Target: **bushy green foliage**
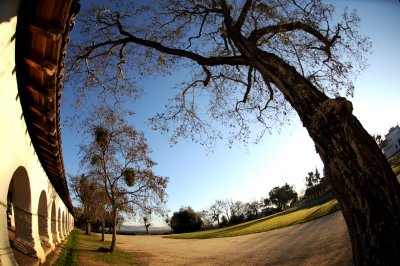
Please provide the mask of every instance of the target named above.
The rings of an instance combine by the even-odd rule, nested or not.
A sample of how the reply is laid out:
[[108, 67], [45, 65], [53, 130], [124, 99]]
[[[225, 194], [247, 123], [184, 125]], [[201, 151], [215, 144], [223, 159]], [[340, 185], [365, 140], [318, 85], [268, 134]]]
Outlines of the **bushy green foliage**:
[[129, 167], [123, 170], [122, 175], [123, 176], [125, 181], [127, 185], [127, 186], [131, 187], [135, 184], [136, 176], [136, 172], [133, 168], [129, 168]]
[[315, 172], [309, 172], [305, 179], [306, 183], [306, 187], [308, 188], [316, 185], [320, 183], [321, 177], [320, 173], [319, 173], [318, 169], [315, 169]]
[[200, 230], [202, 225], [202, 221], [200, 215], [194, 211], [191, 207], [183, 207], [177, 212], [175, 212], [170, 220], [170, 225], [174, 232], [175, 233], [183, 233], [192, 232]]
[[94, 133], [95, 141], [103, 150], [105, 148], [109, 140], [109, 133], [106, 128], [105, 128], [101, 126], [97, 126], [93, 128]]
[[280, 187], [274, 187], [269, 193], [269, 198], [272, 204], [276, 205], [280, 210], [284, 210], [292, 201], [296, 201], [298, 197], [297, 192], [295, 192], [294, 188], [286, 183], [286, 184]]

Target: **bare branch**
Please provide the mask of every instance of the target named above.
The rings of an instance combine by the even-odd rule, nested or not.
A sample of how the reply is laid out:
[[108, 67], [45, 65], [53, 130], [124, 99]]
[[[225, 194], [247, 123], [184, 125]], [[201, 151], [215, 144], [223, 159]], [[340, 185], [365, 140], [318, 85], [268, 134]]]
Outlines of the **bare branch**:
[[235, 22], [235, 27], [239, 30], [241, 29], [244, 23], [247, 16], [249, 10], [251, 6], [253, 1], [251, 0], [246, 0], [246, 2], [243, 7], [240, 14], [238, 19], [236, 23]]

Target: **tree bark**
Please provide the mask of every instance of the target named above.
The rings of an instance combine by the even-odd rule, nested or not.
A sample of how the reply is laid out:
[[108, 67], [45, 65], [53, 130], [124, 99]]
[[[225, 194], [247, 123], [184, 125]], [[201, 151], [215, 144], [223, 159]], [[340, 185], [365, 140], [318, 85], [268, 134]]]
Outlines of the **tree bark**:
[[105, 222], [103, 219], [102, 224], [102, 236], [101, 241], [104, 241], [105, 239]]
[[85, 235], [91, 235], [91, 223], [88, 221], [86, 221], [86, 225], [85, 227], [86, 231], [85, 229]]
[[387, 160], [373, 139], [365, 130], [360, 123], [352, 113], [352, 104], [344, 98], [338, 98], [333, 100], [328, 100], [320, 107], [320, 112], [315, 115], [314, 120], [307, 128], [316, 145], [317, 150], [325, 166], [325, 174], [330, 185], [339, 202], [348, 227], [353, 249], [353, 258], [355, 265], [400, 265], [400, 185]]
[[333, 192], [337, 198], [347, 224], [352, 245], [354, 265], [400, 265], [400, 185], [387, 160], [373, 139], [353, 114], [351, 102], [341, 97], [332, 100], [318, 90], [292, 67], [279, 58], [264, 52], [262, 57], [258, 60], [260, 73], [269, 79], [273, 78], [279, 89], [297, 112], [313, 141], [325, 167], [327, 180], [331, 186]]
[[113, 253], [114, 253], [116, 246], [116, 239], [117, 221], [117, 214], [115, 210], [113, 210], [112, 213], [112, 239], [110, 248], [110, 252]]

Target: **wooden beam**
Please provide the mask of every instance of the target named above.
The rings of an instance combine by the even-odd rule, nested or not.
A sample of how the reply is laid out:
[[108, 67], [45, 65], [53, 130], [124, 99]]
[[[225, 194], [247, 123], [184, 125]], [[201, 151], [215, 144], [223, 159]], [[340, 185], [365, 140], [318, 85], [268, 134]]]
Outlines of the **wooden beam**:
[[52, 128], [48, 129], [43, 127], [44, 125], [48, 126], [48, 124], [39, 124], [33, 121], [32, 120], [32, 125], [36, 126], [35, 127], [39, 129], [46, 134], [54, 137], [55, 136], [57, 132], [56, 128]]
[[43, 25], [39, 25], [29, 24], [27, 26], [30, 31], [35, 32], [45, 37], [54, 41], [60, 40], [62, 36], [62, 30], [60, 29], [54, 28], [50, 28]]
[[35, 136], [40, 140], [44, 142], [47, 142], [49, 146], [50, 145], [54, 147], [58, 147], [57, 139], [53, 137], [42, 134], [36, 134]]
[[36, 148], [39, 149], [42, 155], [45, 156], [53, 161], [55, 162], [53, 163], [58, 163], [59, 157], [58, 159], [59, 151], [58, 149], [50, 149], [39, 143], [37, 143]]
[[41, 97], [45, 99], [49, 102], [53, 102], [54, 100], [54, 94], [55, 88], [47, 87], [43, 87], [39, 85], [27, 84], [25, 84], [25, 85], [27, 89], [30, 93], [37, 94]]
[[41, 60], [43, 61], [33, 59], [33, 58], [24, 57], [23, 59], [25, 63], [36, 69], [42, 70], [43, 71], [49, 76], [53, 76], [56, 72], [57, 68], [56, 64], [53, 63], [46, 60]]

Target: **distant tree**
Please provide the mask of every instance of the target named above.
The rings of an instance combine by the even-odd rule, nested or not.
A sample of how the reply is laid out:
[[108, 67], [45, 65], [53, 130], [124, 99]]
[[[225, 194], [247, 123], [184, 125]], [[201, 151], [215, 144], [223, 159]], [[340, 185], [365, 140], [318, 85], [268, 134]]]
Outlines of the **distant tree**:
[[376, 134], [372, 135], [373, 138], [381, 150], [383, 151], [384, 147], [385, 141], [380, 134], [374, 135]]
[[147, 236], [148, 234], [149, 236], [149, 228], [151, 225], [151, 213], [150, 215], [144, 216], [143, 219], [144, 224]]
[[219, 226], [219, 227], [223, 227], [227, 226], [229, 222], [227, 217], [224, 215], [223, 214], [221, 218], [221, 222]]
[[320, 180], [321, 180], [321, 176], [317, 168], [316, 167], [315, 172], [309, 172], [305, 179], [306, 181], [306, 187], [308, 188], [316, 185], [319, 184]]
[[223, 207], [222, 209], [221, 201], [217, 200], [210, 206], [209, 211], [209, 212], [213, 220], [217, 222], [218, 226], [220, 225], [220, 217], [223, 212]]
[[259, 211], [262, 205], [261, 201], [253, 200], [253, 201], [246, 203], [246, 215], [248, 220], [254, 219], [258, 217], [259, 215]]
[[187, 207], [181, 207], [179, 211], [174, 213], [170, 220], [169, 219], [170, 225], [171, 227], [175, 234], [176, 233], [184, 233], [197, 231], [201, 229], [202, 225], [202, 223], [201, 216], [190, 207], [189, 206]]
[[214, 214], [208, 211], [209, 210], [204, 210], [200, 212], [198, 212], [198, 213], [201, 218], [201, 219], [203, 223], [203, 229], [205, 229], [212, 228], [214, 223], [217, 220], [214, 220]]
[[263, 205], [264, 207], [268, 207], [272, 204], [271, 200], [267, 197], [268, 198], [264, 198], [263, 201]]
[[74, 216], [75, 214], [74, 221], [74, 225], [76, 228], [85, 229], [86, 223], [83, 212], [82, 207], [78, 207], [74, 206]]
[[228, 221], [228, 223], [229, 223], [232, 212], [233, 204], [234, 206], [234, 201], [231, 199], [228, 199], [224, 200], [220, 200], [218, 201], [221, 206], [222, 209], [224, 214]]
[[85, 235], [91, 235], [91, 230], [92, 222], [105, 221], [106, 217], [106, 204], [109, 202], [105, 195], [104, 191], [93, 177], [88, 175], [82, 174], [83, 175], [70, 176], [71, 187], [76, 199], [79, 201], [82, 207], [82, 217], [85, 222]]
[[291, 186], [286, 183], [283, 186], [279, 187], [278, 186], [273, 188], [269, 193], [269, 198], [272, 204], [277, 205], [278, 209], [283, 210], [287, 208], [292, 201], [297, 200], [297, 192], [295, 192], [293, 186]]
[[231, 224], [237, 224], [242, 222], [245, 221], [246, 217], [246, 206], [243, 202], [239, 201], [234, 201], [232, 205], [231, 206], [231, 216], [229, 222]]
[[162, 212], [165, 200], [165, 190], [168, 182], [167, 178], [155, 175], [151, 169], [157, 164], [149, 157], [150, 150], [143, 134], [135, 130], [135, 128], [128, 124], [121, 114], [109, 107], [103, 106], [94, 112], [89, 120], [85, 123], [86, 131], [89, 136], [85, 138], [80, 150], [82, 155], [81, 164], [101, 186], [105, 192], [110, 205], [112, 228], [112, 239], [110, 248], [110, 252], [113, 253], [116, 246], [116, 234], [118, 222], [118, 217], [123, 218], [122, 213], [133, 213], [135, 208], [151, 210], [157, 212]]

